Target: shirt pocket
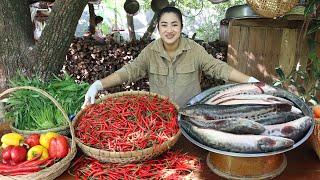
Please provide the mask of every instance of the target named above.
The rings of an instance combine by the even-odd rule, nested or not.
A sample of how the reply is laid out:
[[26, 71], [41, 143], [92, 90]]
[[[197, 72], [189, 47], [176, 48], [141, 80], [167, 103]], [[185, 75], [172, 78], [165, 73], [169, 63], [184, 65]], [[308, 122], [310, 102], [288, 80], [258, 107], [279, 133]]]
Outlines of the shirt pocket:
[[176, 69], [177, 78], [176, 80], [176, 84], [180, 86], [185, 86], [193, 82], [197, 79], [197, 73], [194, 64], [179, 64]]
[[167, 67], [155, 66], [151, 66], [150, 68], [149, 81], [150, 85], [161, 86], [165, 86], [167, 85], [168, 69]]

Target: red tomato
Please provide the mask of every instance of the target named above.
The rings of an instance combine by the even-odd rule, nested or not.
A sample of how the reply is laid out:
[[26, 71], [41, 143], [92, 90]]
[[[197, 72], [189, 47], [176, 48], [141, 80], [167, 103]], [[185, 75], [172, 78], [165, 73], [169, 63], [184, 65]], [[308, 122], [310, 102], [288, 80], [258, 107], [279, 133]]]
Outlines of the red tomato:
[[40, 141], [40, 134], [31, 134], [26, 140], [25, 142], [29, 145], [29, 149], [30, 148], [32, 147], [40, 144], [39, 139]]
[[50, 158], [62, 158], [66, 156], [67, 156], [69, 147], [67, 139], [65, 136], [60, 135], [56, 137], [51, 139], [49, 145], [49, 154]]
[[320, 105], [317, 105], [313, 107], [313, 110], [314, 118], [320, 118]]
[[2, 151], [2, 155], [3, 161], [4, 163], [8, 163], [13, 165], [17, 163], [25, 161], [26, 159], [27, 150], [22, 146], [13, 146], [11, 145], [7, 147]]

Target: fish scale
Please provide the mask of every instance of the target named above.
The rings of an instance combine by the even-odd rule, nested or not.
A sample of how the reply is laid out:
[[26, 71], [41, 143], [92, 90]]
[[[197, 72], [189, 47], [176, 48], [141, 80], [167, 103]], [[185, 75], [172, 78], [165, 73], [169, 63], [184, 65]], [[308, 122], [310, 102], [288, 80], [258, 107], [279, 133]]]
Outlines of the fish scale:
[[260, 123], [264, 125], [270, 125], [284, 123], [298, 119], [304, 116], [305, 115], [299, 114], [298, 114], [291, 112], [270, 112], [268, 113], [262, 114], [258, 116], [253, 117], [249, 118], [253, 120], [256, 122]]

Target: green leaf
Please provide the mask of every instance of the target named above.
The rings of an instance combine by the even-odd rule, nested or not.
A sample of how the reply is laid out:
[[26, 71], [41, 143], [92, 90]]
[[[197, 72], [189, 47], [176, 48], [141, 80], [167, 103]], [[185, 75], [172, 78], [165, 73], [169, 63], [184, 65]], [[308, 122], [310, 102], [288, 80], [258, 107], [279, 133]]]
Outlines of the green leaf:
[[281, 86], [282, 84], [282, 82], [281, 81], [277, 81], [272, 85], [274, 86], [278, 87], [276, 86]]
[[284, 73], [282, 69], [280, 68], [282, 67], [278, 67], [277, 66], [276, 71], [280, 78], [280, 80], [285, 80], [286, 78]]
[[311, 98], [308, 102], [312, 104], [313, 105], [317, 105], [318, 103], [317, 99], [315, 98]]
[[317, 23], [312, 23], [309, 27], [307, 33], [308, 35], [313, 33], [319, 30], [320, 28], [320, 22], [318, 21], [315, 22]]
[[304, 14], [306, 16], [313, 13], [314, 12], [314, 8], [316, 0], [310, 0], [307, 5], [305, 9]]

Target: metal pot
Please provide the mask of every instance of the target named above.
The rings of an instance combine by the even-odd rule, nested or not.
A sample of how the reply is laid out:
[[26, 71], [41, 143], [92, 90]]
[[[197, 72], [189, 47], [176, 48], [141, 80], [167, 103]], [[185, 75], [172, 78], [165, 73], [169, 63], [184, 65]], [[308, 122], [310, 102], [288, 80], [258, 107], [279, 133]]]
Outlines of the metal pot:
[[124, 8], [127, 13], [131, 15], [133, 15], [137, 13], [139, 9], [140, 6], [139, 5], [138, 1], [134, 0], [126, 0], [124, 4]]
[[151, 3], [151, 8], [154, 12], [158, 12], [159, 11], [163, 8], [169, 5], [169, 4], [168, 0], [152, 0]]
[[226, 19], [236, 19], [253, 18], [257, 18], [262, 17], [253, 11], [253, 9], [247, 4], [243, 4], [245, 5], [239, 5], [233, 6], [227, 9], [225, 16]]

